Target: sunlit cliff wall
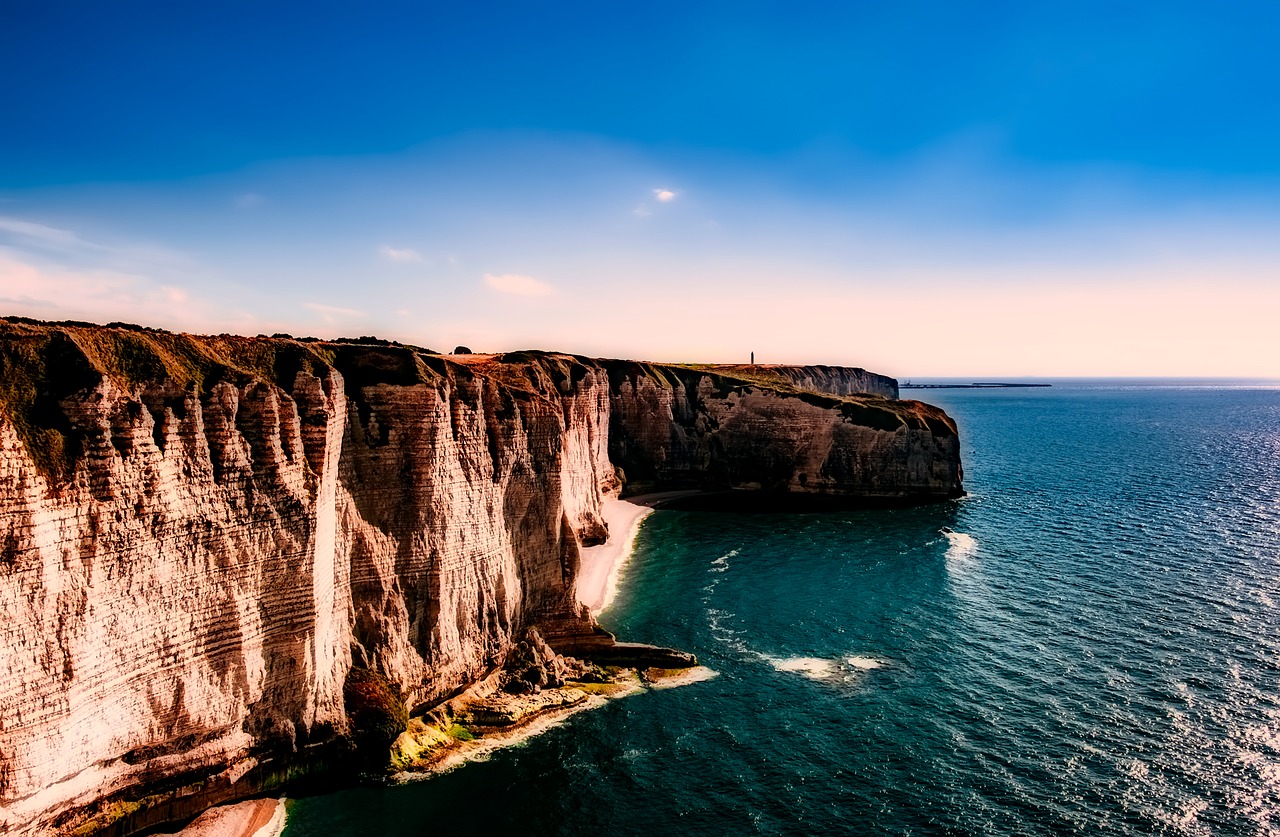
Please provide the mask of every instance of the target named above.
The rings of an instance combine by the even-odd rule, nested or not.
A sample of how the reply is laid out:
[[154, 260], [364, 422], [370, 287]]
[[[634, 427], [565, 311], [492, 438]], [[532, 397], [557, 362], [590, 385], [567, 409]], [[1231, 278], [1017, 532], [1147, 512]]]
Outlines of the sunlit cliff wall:
[[407, 347], [224, 337], [197, 338], [152, 331], [8, 322], [0, 331], [0, 831], [48, 834], [102, 803], [195, 782], [232, 797], [237, 782], [275, 760], [304, 760], [348, 733], [342, 686], [353, 664], [383, 674], [416, 706], [444, 698], [498, 664], [528, 626], [550, 621], [591, 627], [574, 599], [579, 545], [606, 537], [600, 506], [632, 473], [637, 487], [757, 488], [923, 499], [953, 496], [961, 489], [955, 426], [939, 411], [910, 402], [846, 399], [767, 388], [705, 372], [537, 353], [454, 360]]

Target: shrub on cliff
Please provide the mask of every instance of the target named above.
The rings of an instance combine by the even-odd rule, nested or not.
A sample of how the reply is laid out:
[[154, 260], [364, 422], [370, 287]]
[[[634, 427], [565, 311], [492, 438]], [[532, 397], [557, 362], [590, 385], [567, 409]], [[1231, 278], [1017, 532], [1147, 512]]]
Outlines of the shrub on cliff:
[[398, 690], [385, 677], [369, 669], [351, 668], [344, 685], [344, 701], [351, 728], [351, 737], [357, 751], [371, 763], [385, 762], [391, 745], [408, 725], [408, 713]]

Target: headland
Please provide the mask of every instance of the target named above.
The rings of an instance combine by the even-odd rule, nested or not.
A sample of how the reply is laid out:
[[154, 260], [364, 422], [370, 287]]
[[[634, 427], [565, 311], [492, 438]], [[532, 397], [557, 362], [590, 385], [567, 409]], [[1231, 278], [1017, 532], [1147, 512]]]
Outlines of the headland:
[[605, 605], [616, 558], [584, 561], [583, 550], [610, 544], [612, 502], [637, 494], [678, 491], [859, 504], [936, 502], [963, 493], [956, 424], [936, 407], [870, 392], [827, 392], [815, 387], [850, 388], [869, 373], [837, 367], [777, 367], [768, 378], [722, 369], [533, 352], [454, 356], [383, 340], [181, 335], [124, 324], [49, 323], [0, 319], [0, 631], [0, 827], [14, 834], [126, 835], [193, 818], [212, 805], [330, 782], [434, 770], [478, 741], [494, 741], [697, 664], [690, 653], [621, 642], [597, 626], [591, 608]]

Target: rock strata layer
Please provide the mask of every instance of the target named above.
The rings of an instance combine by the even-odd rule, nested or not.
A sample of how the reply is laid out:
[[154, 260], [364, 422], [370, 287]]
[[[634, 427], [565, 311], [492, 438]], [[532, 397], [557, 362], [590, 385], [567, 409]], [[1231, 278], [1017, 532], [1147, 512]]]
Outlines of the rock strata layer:
[[[926, 502], [962, 493], [956, 425], [936, 407], [840, 390], [870, 372], [783, 372], [778, 382], [706, 368], [656, 365], [530, 352], [452, 358], [401, 345], [176, 335], [147, 329], [8, 321], [0, 329], [0, 833], [37, 834], [93, 830], [125, 834], [288, 779], [351, 741], [344, 689], [353, 670], [375, 672], [411, 711], [438, 703], [501, 666], [531, 627], [540, 626], [553, 645], [601, 641], [574, 593], [579, 547], [608, 537], [600, 502], [624, 491], [687, 487]], [[868, 390], [886, 391], [872, 375]]]

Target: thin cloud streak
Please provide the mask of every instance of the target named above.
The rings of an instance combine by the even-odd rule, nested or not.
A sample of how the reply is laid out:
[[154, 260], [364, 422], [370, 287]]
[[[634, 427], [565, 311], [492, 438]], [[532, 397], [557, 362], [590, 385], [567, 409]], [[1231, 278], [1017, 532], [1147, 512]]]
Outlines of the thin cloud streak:
[[382, 256], [391, 262], [399, 264], [412, 263], [420, 263], [424, 261], [423, 257], [417, 251], [410, 248], [396, 248], [384, 245], [379, 250]]
[[57, 228], [8, 216], [0, 216], [0, 232], [5, 232], [36, 244], [58, 248], [95, 248], [99, 246], [86, 241], [71, 231]]
[[25, 253], [32, 261], [51, 257], [63, 262], [73, 262], [78, 267], [90, 270], [110, 269], [130, 272], [152, 268], [161, 268], [188, 273], [195, 267], [188, 257], [172, 249], [143, 244], [93, 241], [72, 230], [60, 228], [11, 216], [0, 216], [0, 246], [7, 244], [11, 251]]
[[365, 318], [369, 316], [365, 311], [339, 306], [330, 305], [313, 302], [303, 302], [301, 306], [317, 315], [325, 323], [329, 325], [336, 325], [344, 321], [360, 318]]
[[252, 333], [269, 325], [262, 319], [231, 310], [212, 300], [194, 295], [187, 289], [160, 282], [146, 276], [103, 269], [87, 270], [31, 262], [20, 253], [0, 247], [0, 301], [10, 313], [46, 319], [76, 319], [102, 322], [113, 321], [133, 322], [176, 330], [207, 332], [233, 331]]
[[531, 276], [519, 274], [484, 274], [483, 278], [485, 283], [488, 287], [501, 293], [519, 296], [542, 296], [551, 294], [553, 290], [551, 286]]

